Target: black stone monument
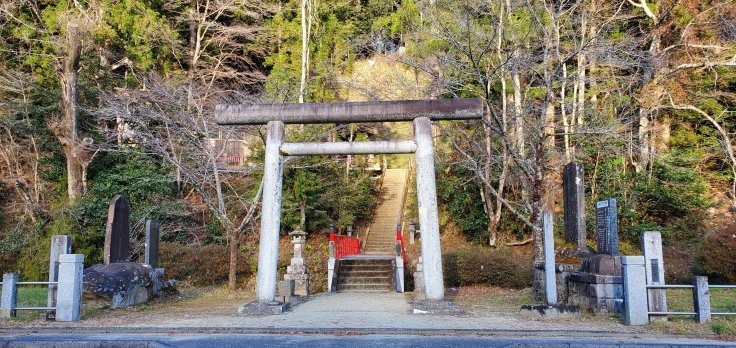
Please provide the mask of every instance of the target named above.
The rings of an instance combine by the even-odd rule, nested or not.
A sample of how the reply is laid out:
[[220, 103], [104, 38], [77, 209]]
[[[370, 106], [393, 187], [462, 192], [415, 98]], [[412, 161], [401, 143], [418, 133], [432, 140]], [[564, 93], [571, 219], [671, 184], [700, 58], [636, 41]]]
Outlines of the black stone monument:
[[565, 241], [576, 245], [578, 250], [584, 250], [586, 247], [586, 231], [585, 208], [584, 178], [583, 167], [581, 163], [570, 162], [565, 167], [563, 171], [563, 183], [564, 233]]
[[104, 263], [108, 264], [120, 262], [127, 262], [129, 258], [130, 250], [129, 234], [130, 226], [129, 221], [130, 207], [127, 198], [122, 195], [117, 195], [112, 199], [109, 207], [104, 248]]
[[159, 235], [160, 226], [159, 222], [155, 220], [146, 220], [146, 233], [145, 256], [145, 264], [149, 265], [153, 268], [158, 268], [158, 263], [159, 259], [158, 254], [160, 233]]
[[598, 251], [599, 254], [605, 254], [614, 256], [618, 256], [618, 235], [617, 208], [616, 199], [610, 198], [596, 202], [596, 232]]

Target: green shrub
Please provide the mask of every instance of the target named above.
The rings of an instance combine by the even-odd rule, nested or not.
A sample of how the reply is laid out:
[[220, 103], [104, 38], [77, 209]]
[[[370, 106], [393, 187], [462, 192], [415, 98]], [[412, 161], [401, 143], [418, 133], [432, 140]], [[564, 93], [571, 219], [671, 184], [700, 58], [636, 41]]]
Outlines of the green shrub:
[[[706, 217], [705, 210], [714, 204], [709, 196], [709, 185], [701, 173], [689, 167], [681, 166], [682, 158], [670, 155], [655, 163], [650, 173], [623, 172], [618, 168], [622, 165], [619, 158], [609, 159], [600, 165], [597, 200], [609, 197], [617, 198], [619, 222], [620, 239], [638, 245], [641, 232], [653, 230], [661, 231], [665, 242], [676, 240], [690, 241], [702, 235], [704, 221]], [[588, 201], [588, 211], [595, 211], [595, 198]], [[589, 226], [595, 226], [595, 214], [588, 214]]]
[[458, 169], [454, 167], [437, 169], [437, 195], [440, 204], [443, 204], [445, 209], [450, 213], [450, 217], [461, 231], [472, 240], [479, 242], [487, 240], [488, 236], [488, 226], [489, 218], [484, 209], [484, 205], [479, 186], [472, 180], [473, 174], [466, 170]]
[[470, 246], [457, 249], [443, 254], [443, 269], [446, 286], [462, 286], [478, 284], [485, 284], [508, 288], [520, 289], [531, 285], [533, 277], [531, 263], [512, 256], [510, 250], [494, 250], [477, 246]]
[[[227, 282], [229, 270], [229, 245], [217, 245], [191, 246], [162, 242], [159, 249], [160, 267], [165, 268], [165, 279], [176, 279], [188, 285], [215, 285]], [[251, 272], [246, 255], [240, 253], [238, 260], [238, 268], [237, 275], [239, 283], [245, 283]]]

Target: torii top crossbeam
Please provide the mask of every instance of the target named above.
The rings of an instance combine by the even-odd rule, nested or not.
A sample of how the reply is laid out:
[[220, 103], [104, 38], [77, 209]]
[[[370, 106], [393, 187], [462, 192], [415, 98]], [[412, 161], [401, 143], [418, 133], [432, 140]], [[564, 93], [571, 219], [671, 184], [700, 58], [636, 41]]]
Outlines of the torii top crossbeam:
[[410, 100], [398, 101], [345, 102], [329, 103], [275, 104], [233, 105], [217, 105], [215, 112], [217, 123], [221, 125], [252, 125], [265, 124], [271, 121], [280, 121], [286, 124], [345, 123], [410, 121], [419, 117], [427, 117], [432, 120], [457, 120], [480, 119], [483, 114], [483, 103], [481, 98], [470, 98], [466, 99]]

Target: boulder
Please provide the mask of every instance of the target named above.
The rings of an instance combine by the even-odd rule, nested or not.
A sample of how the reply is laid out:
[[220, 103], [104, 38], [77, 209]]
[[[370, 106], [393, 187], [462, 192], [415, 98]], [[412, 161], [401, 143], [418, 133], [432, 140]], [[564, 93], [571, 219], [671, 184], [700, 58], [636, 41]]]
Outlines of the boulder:
[[149, 266], [130, 262], [120, 262], [122, 263], [98, 264], [84, 270], [84, 282], [83, 289], [86, 302], [97, 302], [99, 307], [110, 308], [122, 308], [145, 303], [156, 297], [161, 296], [165, 291], [174, 289], [179, 282], [175, 280], [162, 281], [164, 269], [154, 269]]

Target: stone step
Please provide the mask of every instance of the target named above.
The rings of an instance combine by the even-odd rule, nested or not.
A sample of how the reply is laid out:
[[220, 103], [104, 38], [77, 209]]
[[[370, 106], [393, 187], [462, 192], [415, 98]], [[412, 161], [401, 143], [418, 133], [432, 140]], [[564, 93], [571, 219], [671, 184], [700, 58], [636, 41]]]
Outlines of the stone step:
[[336, 287], [338, 291], [394, 291], [393, 287], [389, 284], [340, 284]]
[[392, 246], [381, 246], [377, 245], [375, 246], [368, 246], [364, 248], [365, 253], [366, 252], [380, 250], [394, 251], [396, 247]]
[[384, 284], [390, 287], [391, 280], [391, 276], [385, 277], [387, 276], [379, 277], [357, 277], [350, 276], [346, 277], [338, 277], [338, 285], [355, 284]]
[[340, 260], [339, 266], [341, 267], [345, 266], [362, 267], [373, 267], [378, 266], [389, 267], [393, 267], [393, 260], [387, 259], [374, 259], [352, 260], [349, 259], [345, 260]]
[[393, 272], [392, 270], [340, 270], [338, 273], [340, 277], [390, 277]]

